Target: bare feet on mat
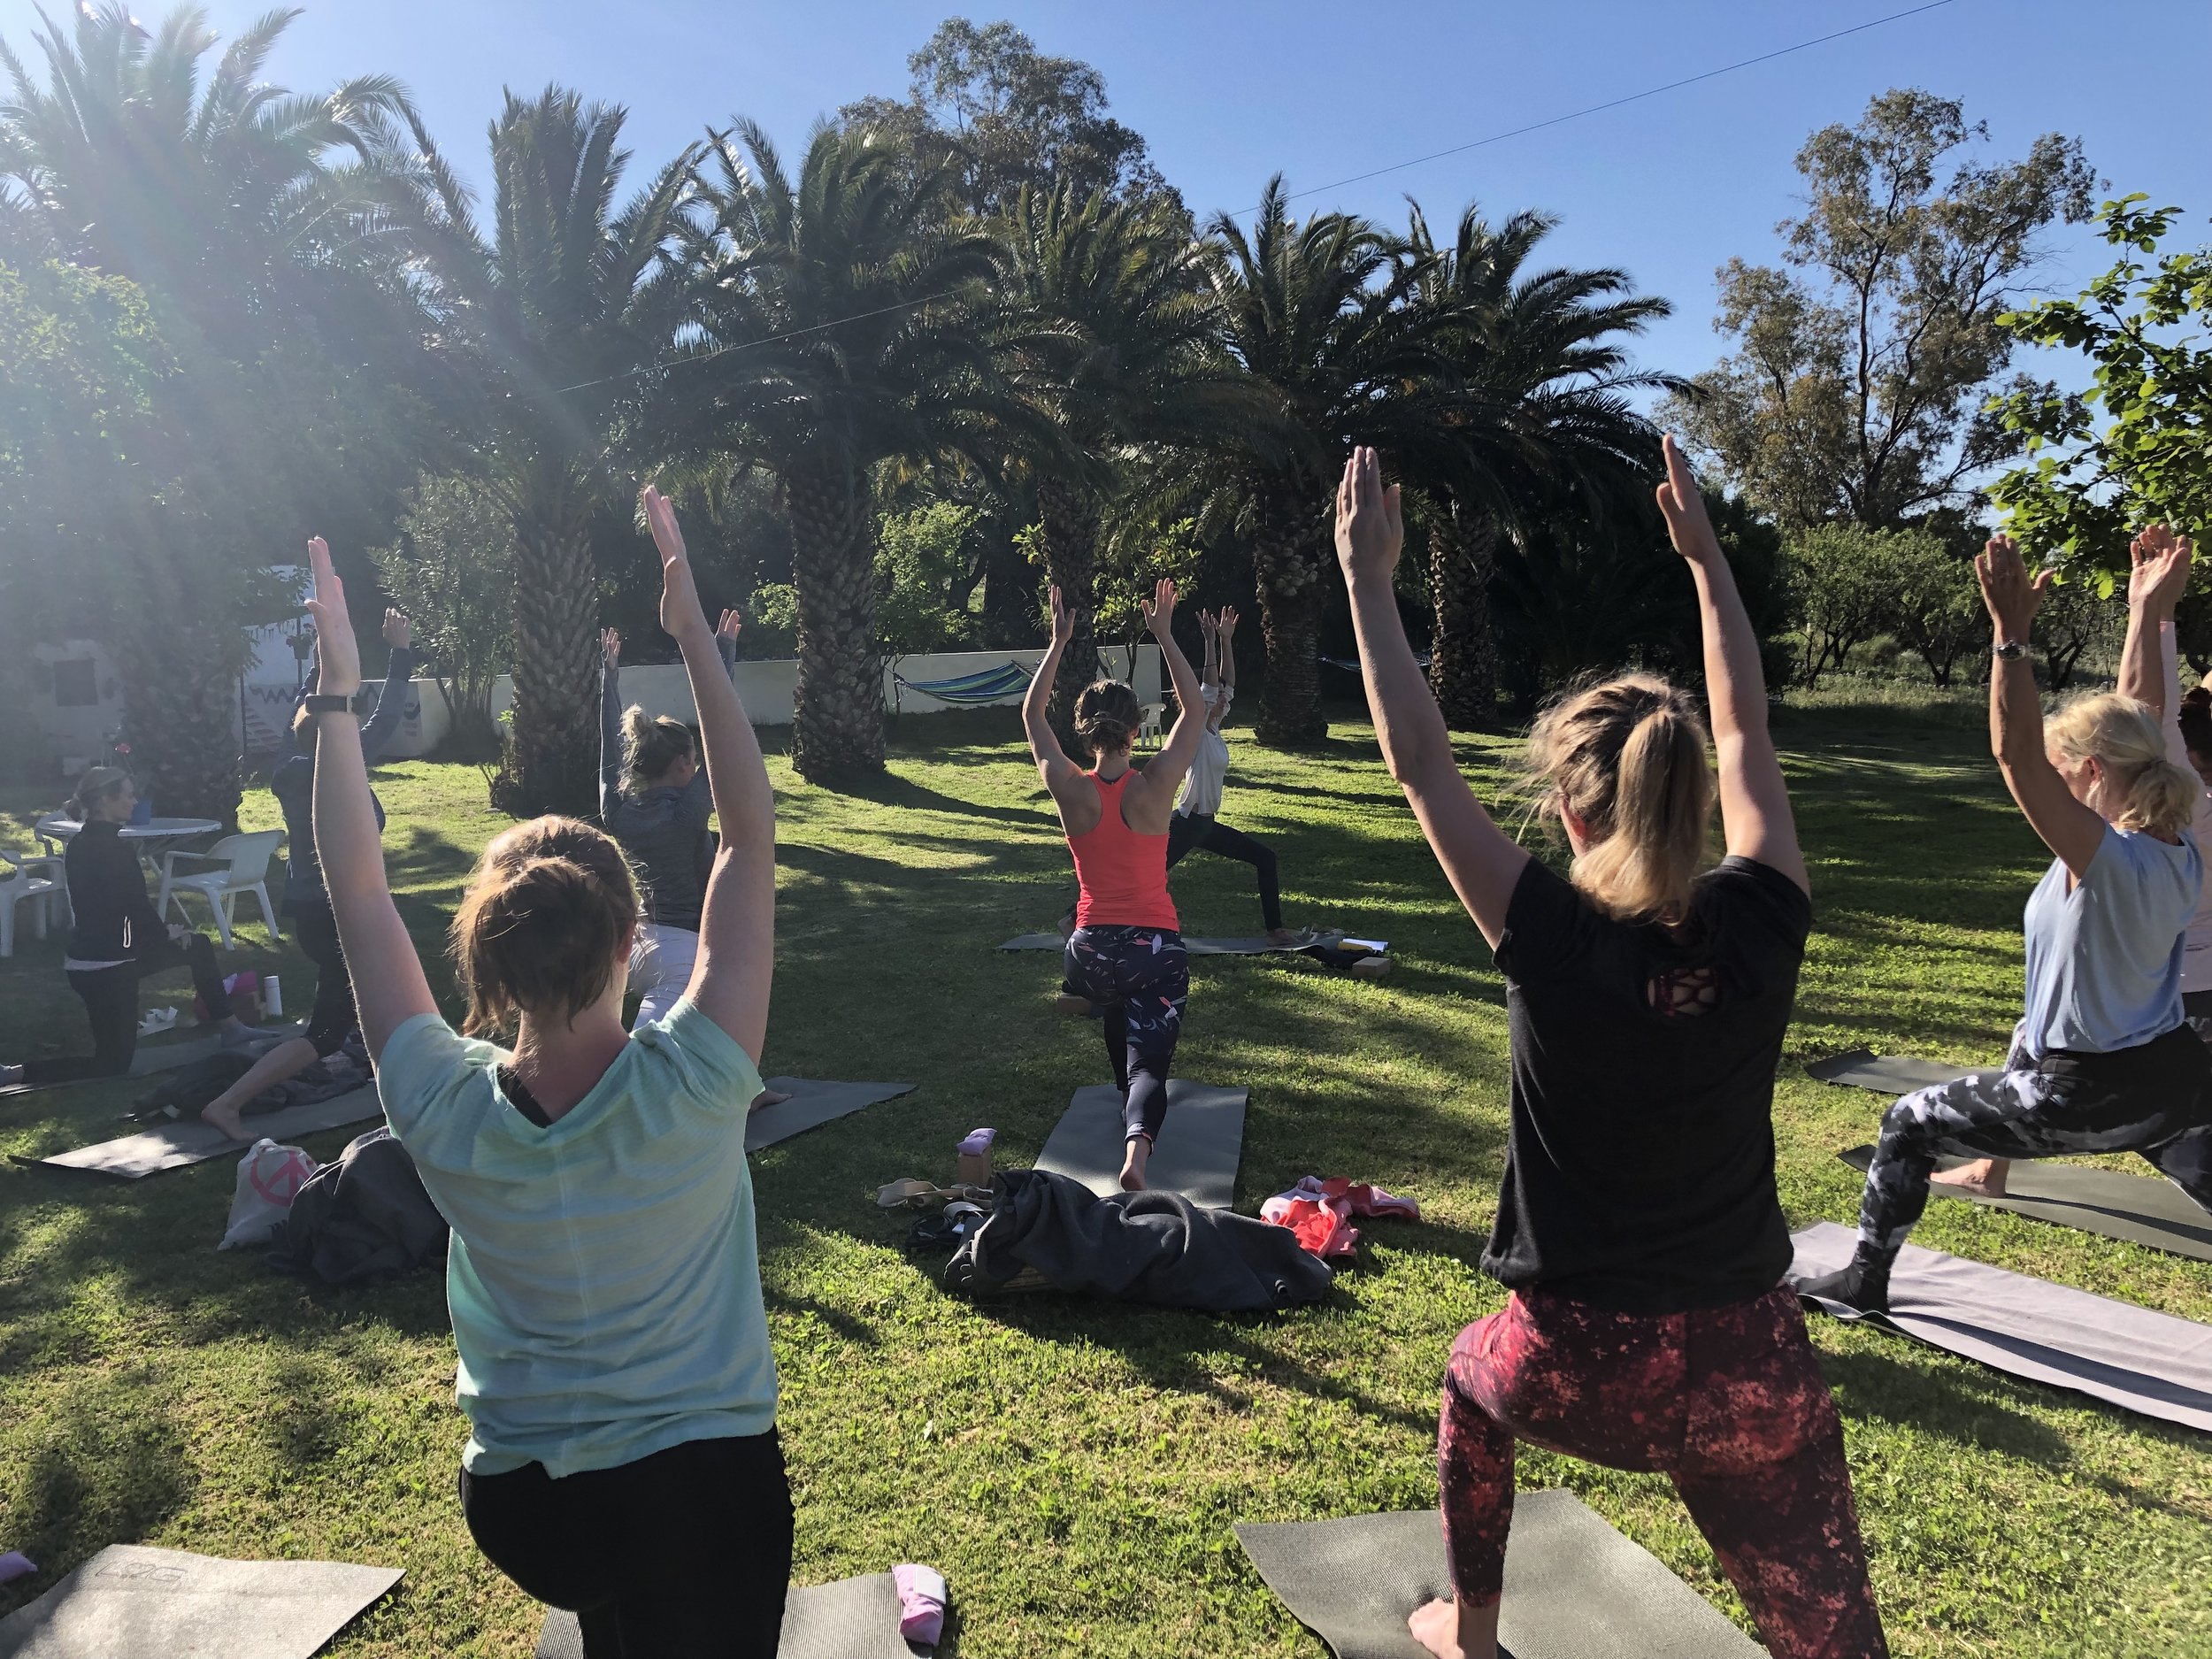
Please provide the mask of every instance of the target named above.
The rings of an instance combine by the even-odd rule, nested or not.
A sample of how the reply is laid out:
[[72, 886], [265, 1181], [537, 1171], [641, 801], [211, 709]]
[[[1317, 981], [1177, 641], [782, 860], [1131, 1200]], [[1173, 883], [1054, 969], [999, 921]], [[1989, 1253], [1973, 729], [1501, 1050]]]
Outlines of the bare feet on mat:
[[790, 1093], [764, 1088], [752, 1101], [749, 1110], [756, 1111], [787, 1102], [793, 1097]]
[[1971, 1195], [1996, 1198], [2005, 1196], [2008, 1160], [1984, 1158], [1962, 1165], [1955, 1169], [1933, 1172], [1931, 1180]]
[[1266, 936], [1270, 944], [1279, 948], [1288, 948], [1301, 943], [1302, 934], [1294, 930], [1280, 926], [1268, 929]]
[[1056, 1006], [1061, 1013], [1088, 1018], [1095, 1010], [1090, 998], [1076, 994], [1064, 991], [1056, 995]]
[[200, 1114], [202, 1120], [222, 1133], [228, 1139], [240, 1141], [248, 1139], [238, 1107], [224, 1107], [217, 1103], [211, 1103], [203, 1109]]
[[1145, 1172], [1151, 1147], [1149, 1141], [1139, 1134], [1125, 1141], [1125, 1160], [1119, 1178], [1120, 1187], [1126, 1192], [1142, 1191], [1146, 1188]]
[[1463, 1621], [1455, 1601], [1439, 1600], [1430, 1601], [1408, 1617], [1409, 1631], [1425, 1651], [1440, 1659], [1496, 1659], [1497, 1603], [1474, 1611]]

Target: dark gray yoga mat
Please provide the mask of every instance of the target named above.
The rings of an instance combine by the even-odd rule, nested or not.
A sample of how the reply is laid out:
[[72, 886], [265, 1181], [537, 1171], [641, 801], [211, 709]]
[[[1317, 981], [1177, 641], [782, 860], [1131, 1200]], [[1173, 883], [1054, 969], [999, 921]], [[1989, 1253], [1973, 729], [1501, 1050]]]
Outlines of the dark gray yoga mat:
[[[1508, 1545], [1500, 1622], [1500, 1650], [1510, 1659], [1755, 1659], [1764, 1652], [1658, 1561], [1563, 1489], [1517, 1494]], [[1406, 1620], [1422, 1604], [1451, 1595], [1440, 1516], [1433, 1509], [1300, 1524], [1240, 1524], [1235, 1533], [1263, 1578], [1297, 1618], [1321, 1637], [1338, 1659], [1428, 1659], [1407, 1630]]]
[[[2169, 1179], [2050, 1160], [2013, 1161], [2007, 1173], [2007, 1192], [2002, 1198], [1988, 1198], [1940, 1184], [1931, 1186], [1933, 1195], [1970, 1199], [1976, 1203], [2119, 1240], [2140, 1244], [2197, 1260], [2212, 1262], [2212, 1217]], [[1838, 1154], [1840, 1159], [1863, 1173], [1870, 1163], [1873, 1148], [1863, 1145]], [[1968, 1159], [1939, 1159], [1941, 1168], [1957, 1168]]]
[[792, 1094], [791, 1100], [749, 1113], [746, 1133], [746, 1151], [754, 1152], [869, 1106], [913, 1091], [917, 1085], [900, 1082], [842, 1082], [779, 1077], [764, 1080], [765, 1088]]
[[[1171, 1079], [1167, 1086], [1168, 1110], [1147, 1169], [1147, 1185], [1154, 1189], [1179, 1193], [1201, 1208], [1233, 1209], [1248, 1091], [1240, 1087], [1217, 1087], [1182, 1079]], [[1110, 1084], [1077, 1090], [1067, 1111], [1048, 1136], [1034, 1167], [1078, 1179], [1101, 1197], [1118, 1193], [1125, 1141], [1121, 1091]]]
[[[135, 1050], [127, 1075], [137, 1077], [150, 1076], [211, 1056], [222, 1049], [219, 1033], [178, 1041], [151, 1043], [142, 1040]], [[87, 1079], [67, 1083], [12, 1086], [0, 1089], [0, 1099], [73, 1087], [75, 1083], [109, 1080], [102, 1079]], [[279, 1041], [304, 1034], [304, 1025], [265, 1027], [270, 1037], [249, 1048], [248, 1052], [257, 1053]]]
[[[1862, 1318], [2017, 1377], [2074, 1390], [2145, 1415], [2212, 1432], [2212, 1327], [2023, 1275], [1908, 1244], [1893, 1271], [1888, 1313], [1866, 1316], [1824, 1301], [1815, 1304], [1840, 1317]], [[1792, 1284], [1841, 1270], [1852, 1257], [1854, 1230], [1824, 1221], [1795, 1234]]]
[[[792, 1588], [787, 1596], [778, 1659], [906, 1659], [932, 1650], [909, 1644], [898, 1632], [901, 1608], [894, 1578], [887, 1572], [814, 1586]], [[556, 1609], [548, 1611], [535, 1652], [535, 1659], [583, 1659], [580, 1629], [573, 1614]]]
[[40, 1159], [12, 1158], [20, 1164], [81, 1171], [130, 1180], [243, 1150], [263, 1137], [280, 1141], [381, 1118], [381, 1106], [373, 1086], [366, 1086], [328, 1100], [244, 1117], [248, 1139], [232, 1140], [196, 1117], [152, 1127], [133, 1134]]
[[1883, 1056], [1862, 1048], [1805, 1064], [1805, 1073], [1816, 1080], [1899, 1096], [1971, 1074], [1977, 1068], [1901, 1056]]
[[149, 1547], [121, 1545], [104, 1548], [42, 1595], [0, 1621], [0, 1659], [311, 1659], [350, 1621], [390, 1590], [403, 1577], [401, 1570], [322, 1562], [235, 1561]]
[[[1300, 934], [1295, 942], [1278, 945], [1263, 935], [1248, 937], [1185, 937], [1183, 943], [1190, 955], [1257, 955], [1299, 952], [1318, 945], [1335, 945], [1344, 938], [1338, 930], [1317, 930]], [[997, 947], [1002, 950], [1064, 950], [1065, 940], [1056, 933], [1034, 933], [1019, 935]]]

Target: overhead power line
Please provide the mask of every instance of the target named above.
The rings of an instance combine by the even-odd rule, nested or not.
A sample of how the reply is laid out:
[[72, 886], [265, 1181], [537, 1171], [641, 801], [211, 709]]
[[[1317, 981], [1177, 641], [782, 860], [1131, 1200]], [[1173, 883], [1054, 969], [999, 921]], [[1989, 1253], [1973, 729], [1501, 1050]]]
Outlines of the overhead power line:
[[[1340, 188], [1622, 107], [1954, 4], [1957, 0], [1929, 0], [1921, 4], [1663, 84], [1327, 183], [1286, 194], [1283, 200], [1293, 201]], [[585, 389], [642, 374], [707, 361], [732, 353], [764, 347], [954, 296], [956, 290], [949, 290], [754, 340], [736, 342], [706, 352], [559, 388], [555, 395]], [[1256, 204], [1234, 217], [1259, 211]]]

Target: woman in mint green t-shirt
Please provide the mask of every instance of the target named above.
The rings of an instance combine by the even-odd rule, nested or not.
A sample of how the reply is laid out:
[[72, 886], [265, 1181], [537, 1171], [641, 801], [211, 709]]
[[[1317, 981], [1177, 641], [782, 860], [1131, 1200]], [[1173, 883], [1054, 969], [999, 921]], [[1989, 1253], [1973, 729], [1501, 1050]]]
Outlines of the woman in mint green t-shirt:
[[358, 685], [358, 651], [326, 545], [311, 542], [326, 695], [312, 806], [315, 838], [387, 1117], [452, 1229], [447, 1288], [459, 1359], [456, 1390], [472, 1426], [459, 1480], [465, 1517], [485, 1555], [537, 1600], [577, 1612], [588, 1659], [774, 1655], [790, 1564], [793, 1515], [775, 1428], [776, 1379], [764, 1316], [744, 1134], [771, 992], [774, 885], [773, 799], [750, 723], [722, 665], [670, 504], [650, 488], [642, 499], [663, 565], [662, 624], [681, 648], [699, 713], [706, 768], [723, 834], [705, 888], [698, 965], [667, 1018], [626, 1032], [622, 1003], [640, 898], [618, 846], [597, 827], [553, 816], [517, 826], [491, 842], [455, 918], [452, 942], [471, 1008], [464, 1033], [442, 1019], [387, 884], [357, 726], [338, 703]]

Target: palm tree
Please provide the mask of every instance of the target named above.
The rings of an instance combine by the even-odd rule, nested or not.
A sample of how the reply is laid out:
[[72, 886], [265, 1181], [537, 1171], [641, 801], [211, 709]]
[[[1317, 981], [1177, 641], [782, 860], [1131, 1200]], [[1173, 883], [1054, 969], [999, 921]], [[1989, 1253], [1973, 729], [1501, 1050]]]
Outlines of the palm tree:
[[1409, 303], [1434, 319], [1431, 337], [1454, 365], [1444, 418], [1422, 436], [1417, 472], [1429, 505], [1430, 588], [1435, 618], [1430, 680], [1448, 719], [1458, 726], [1486, 724], [1494, 717], [1499, 670], [1488, 599], [1501, 526], [1530, 527], [1572, 503], [1570, 510], [1595, 520], [1634, 492], [1656, 458], [1656, 434], [1621, 396], [1628, 388], [1674, 385], [1671, 377], [1632, 371], [1622, 342], [1671, 310], [1662, 297], [1632, 297], [1627, 274], [1613, 269], [1525, 271], [1530, 254], [1558, 222], [1549, 214], [1522, 211], [1494, 228], [1471, 204], [1463, 211], [1452, 247], [1438, 250], [1417, 204], [1409, 238], [1419, 267]]
[[1363, 219], [1333, 212], [1295, 223], [1279, 175], [1270, 181], [1249, 234], [1231, 216], [1217, 214], [1209, 228], [1221, 252], [1212, 269], [1230, 351], [1274, 404], [1273, 435], [1256, 445], [1248, 434], [1233, 434], [1225, 448], [1225, 485], [1251, 541], [1268, 672], [1255, 735], [1274, 746], [1310, 743], [1325, 735], [1317, 679], [1317, 628], [1328, 566], [1325, 516], [1333, 470], [1350, 444], [1371, 443], [1396, 451], [1411, 444], [1432, 420], [1451, 369], [1429, 336], [1438, 319], [1408, 302], [1420, 278], [1420, 263], [1409, 243]]
[[1007, 252], [1000, 293], [1014, 320], [1014, 350], [1022, 390], [1051, 418], [1060, 444], [1033, 469], [1048, 574], [1075, 610], [1075, 633], [1053, 691], [1049, 714], [1064, 743], [1071, 734], [1075, 699], [1094, 673], [1095, 568], [1102, 519], [1124, 457], [1141, 450], [1217, 446], [1236, 432], [1256, 441], [1272, 411], [1268, 398], [1221, 349], [1221, 303], [1209, 279], [1213, 254], [1164, 211], [1094, 194], [1079, 205], [1068, 185], [1041, 195], [1025, 187], [997, 228]]
[[65, 33], [44, 14], [33, 37], [47, 71], [42, 85], [13, 50], [0, 42], [8, 91], [0, 101], [0, 230], [12, 259], [65, 262], [129, 279], [144, 294], [173, 372], [156, 383], [161, 420], [190, 464], [197, 499], [220, 507], [218, 521], [150, 494], [135, 518], [143, 532], [103, 549], [134, 602], [99, 620], [124, 672], [127, 729], [162, 810], [233, 820], [239, 798], [234, 687], [250, 591], [250, 569], [297, 547], [306, 499], [329, 505], [372, 449], [381, 464], [401, 417], [388, 388], [405, 369], [388, 357], [373, 386], [344, 388], [344, 371], [406, 334], [404, 285], [382, 283], [381, 205], [407, 168], [404, 93], [386, 77], [357, 78], [323, 96], [296, 96], [258, 80], [293, 12], [270, 12], [206, 65], [219, 43], [197, 10], [178, 9], [150, 36], [116, 0], [103, 0]]
[[631, 155], [618, 146], [626, 112], [553, 86], [531, 101], [510, 94], [488, 134], [494, 186], [489, 237], [476, 225], [472, 200], [419, 130], [426, 186], [412, 231], [449, 324], [457, 369], [478, 388], [472, 421], [483, 477], [514, 527], [515, 555], [513, 725], [493, 800], [516, 814], [589, 811], [594, 796], [598, 675], [596, 579], [590, 529], [595, 512], [630, 494], [629, 473], [613, 465], [660, 386], [660, 370], [681, 320], [681, 281], [672, 254], [693, 185], [695, 150], [678, 156], [618, 208], [616, 198]]
[[701, 188], [706, 219], [686, 250], [691, 286], [690, 336], [669, 378], [681, 402], [682, 445], [695, 457], [718, 452], [758, 465], [776, 480], [791, 521], [799, 623], [793, 758], [810, 782], [862, 780], [883, 768], [882, 664], [875, 618], [877, 526], [872, 481], [879, 465], [964, 458], [994, 469], [986, 437], [1025, 419], [995, 366], [979, 285], [995, 270], [995, 244], [979, 228], [940, 228], [947, 173], [915, 165], [897, 143], [861, 127], [816, 127], [795, 184], [764, 131], [745, 121], [710, 141], [712, 164]]

